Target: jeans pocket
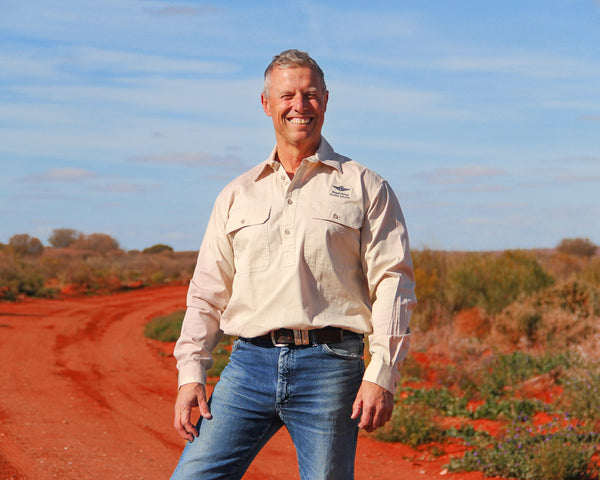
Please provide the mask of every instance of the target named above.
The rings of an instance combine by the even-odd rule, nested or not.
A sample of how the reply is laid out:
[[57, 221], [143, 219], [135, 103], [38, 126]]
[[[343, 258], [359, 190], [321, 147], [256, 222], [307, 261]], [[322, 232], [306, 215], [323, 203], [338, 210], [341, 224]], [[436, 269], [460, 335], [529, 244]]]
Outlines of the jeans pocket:
[[358, 336], [353, 336], [338, 343], [322, 344], [323, 351], [329, 355], [339, 358], [353, 360], [362, 359], [364, 354], [364, 343], [362, 337]]

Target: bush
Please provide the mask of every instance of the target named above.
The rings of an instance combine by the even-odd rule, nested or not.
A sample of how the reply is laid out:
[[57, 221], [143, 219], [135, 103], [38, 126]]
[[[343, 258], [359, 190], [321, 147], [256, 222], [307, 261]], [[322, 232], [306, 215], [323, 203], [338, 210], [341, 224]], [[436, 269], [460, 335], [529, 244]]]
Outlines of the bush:
[[9, 246], [16, 254], [21, 255], [37, 255], [41, 254], [44, 249], [43, 245], [39, 239], [34, 237], [31, 237], [27, 234], [18, 234], [13, 236], [9, 240]]
[[423, 406], [415, 405], [408, 407], [398, 404], [394, 409], [391, 420], [383, 427], [376, 431], [375, 436], [379, 441], [394, 442], [400, 442], [414, 448], [428, 443], [441, 441], [444, 436], [444, 432], [434, 419], [434, 410]]
[[52, 297], [56, 293], [54, 290], [46, 288], [44, 284], [44, 278], [37, 263], [31, 263], [18, 256], [4, 252], [0, 252], [0, 299], [12, 301], [17, 300], [20, 296], [43, 297]]
[[174, 342], [179, 338], [185, 311], [181, 310], [165, 316], [160, 316], [153, 319], [145, 326], [144, 335], [149, 338], [165, 342]]
[[469, 254], [456, 266], [449, 272], [448, 288], [453, 310], [457, 311], [478, 306], [490, 314], [496, 314], [518, 298], [535, 292], [550, 286], [553, 282], [553, 278], [545, 272], [533, 256], [522, 251], [506, 251], [499, 255], [491, 254]]
[[497, 342], [513, 346], [526, 346], [535, 345], [560, 351], [578, 344], [600, 331], [598, 320], [600, 316], [600, 289], [591, 285], [582, 283], [576, 280], [571, 280], [555, 286], [512, 305], [508, 307], [494, 318], [494, 333]]
[[51, 246], [55, 248], [66, 248], [72, 245], [77, 239], [81, 234], [74, 229], [66, 228], [61, 228], [59, 229], [54, 229], [48, 240]]
[[595, 445], [600, 439], [599, 435], [580, 425], [574, 426], [555, 418], [553, 423], [538, 428], [531, 424], [513, 423], [500, 438], [495, 439], [476, 437], [474, 448], [466, 452], [462, 458], [453, 458], [448, 466], [451, 471], [482, 471], [487, 476], [533, 480], [592, 480], [598, 478], [598, 468], [592, 461], [595, 451]]
[[557, 249], [559, 252], [571, 255], [587, 257], [592, 257], [595, 253], [598, 247], [588, 238], [565, 238], [558, 244]]
[[161, 244], [156, 244], [151, 247], [149, 247], [143, 250], [144, 255], [145, 254], [156, 254], [161, 253], [166, 251], [169, 252], [173, 252], [173, 248], [167, 245]]
[[99, 233], [93, 233], [88, 235], [80, 234], [76, 241], [72, 243], [72, 247], [79, 250], [83, 250], [93, 252], [99, 254], [107, 254], [114, 251], [119, 250], [119, 244], [117, 240], [107, 234]]
[[418, 330], [425, 331], [429, 329], [434, 323], [438, 323], [448, 316], [447, 307], [446, 289], [445, 286], [448, 268], [446, 256], [443, 252], [436, 252], [429, 249], [425, 249], [420, 251], [417, 250], [412, 252], [416, 285], [416, 294], [418, 301], [418, 308], [413, 312], [411, 328]]

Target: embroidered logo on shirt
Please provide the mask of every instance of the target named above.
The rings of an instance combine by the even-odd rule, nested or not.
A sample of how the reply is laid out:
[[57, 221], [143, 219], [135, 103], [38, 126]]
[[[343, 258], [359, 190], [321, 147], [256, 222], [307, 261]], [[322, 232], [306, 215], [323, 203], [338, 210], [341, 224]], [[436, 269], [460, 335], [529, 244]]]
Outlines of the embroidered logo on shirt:
[[332, 189], [329, 194], [331, 196], [342, 198], [350, 198], [350, 194], [348, 192], [352, 189], [342, 186], [341, 184], [340, 186], [332, 185]]

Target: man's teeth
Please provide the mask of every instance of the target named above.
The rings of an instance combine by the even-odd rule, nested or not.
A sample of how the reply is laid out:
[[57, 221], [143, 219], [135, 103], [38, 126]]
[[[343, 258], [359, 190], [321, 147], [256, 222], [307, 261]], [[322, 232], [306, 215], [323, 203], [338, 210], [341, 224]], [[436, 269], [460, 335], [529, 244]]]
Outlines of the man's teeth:
[[290, 119], [290, 122], [296, 124], [306, 124], [310, 123], [311, 119], [309, 118], [294, 118]]

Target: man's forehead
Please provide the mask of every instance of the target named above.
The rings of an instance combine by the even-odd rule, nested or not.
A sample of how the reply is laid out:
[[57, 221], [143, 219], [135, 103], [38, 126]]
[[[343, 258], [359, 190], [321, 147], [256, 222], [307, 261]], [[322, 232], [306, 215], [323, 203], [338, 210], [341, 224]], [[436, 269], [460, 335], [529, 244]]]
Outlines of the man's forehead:
[[272, 82], [272, 86], [276, 86], [279, 88], [284, 89], [289, 86], [285, 84], [296, 82], [298, 79], [299, 75], [309, 74], [302, 79], [308, 81], [304, 87], [305, 90], [318, 90], [321, 86], [321, 81], [317, 73], [309, 67], [300, 66], [298, 67], [281, 68], [277, 67], [273, 69], [271, 77]]

